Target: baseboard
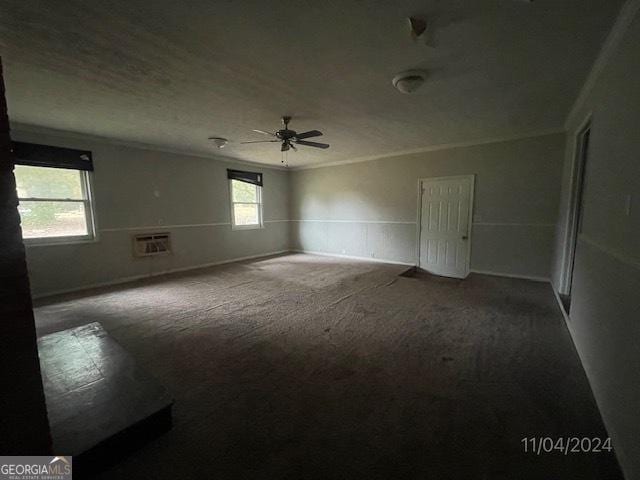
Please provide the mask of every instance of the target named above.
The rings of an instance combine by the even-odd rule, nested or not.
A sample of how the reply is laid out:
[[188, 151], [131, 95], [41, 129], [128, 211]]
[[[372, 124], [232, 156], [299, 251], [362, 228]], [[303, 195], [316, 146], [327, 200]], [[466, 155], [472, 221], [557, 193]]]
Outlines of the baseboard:
[[599, 400], [600, 397], [595, 395], [592, 378], [593, 378], [593, 369], [589, 368], [589, 364], [581, 349], [578, 346], [571, 319], [565, 308], [559, 293], [555, 285], [552, 284], [552, 289], [559, 308], [563, 316], [568, 333], [577, 356], [578, 356], [581, 365], [588, 382], [594, 400], [606, 431], [614, 445], [615, 458], [622, 471], [622, 463], [620, 460], [620, 453], [615, 447], [617, 442], [611, 432], [610, 427], [603, 414], [603, 409]]
[[552, 289], [560, 310], [563, 316], [572, 338], [573, 340], [573, 336], [570, 327], [570, 318], [567, 312], [566, 311], [563, 303], [559, 293], [556, 289], [554, 285], [552, 283]]
[[[394, 260], [337, 254], [307, 250], [288, 249], [271, 252], [248, 256], [238, 257], [215, 262], [211, 262], [184, 267], [162, 270], [155, 272], [124, 277], [105, 282], [100, 282], [73, 288], [59, 290], [37, 294], [31, 294], [34, 300], [60, 295], [98, 288], [113, 286], [153, 277], [193, 270], [270, 256], [292, 252], [347, 259], [392, 264], [410, 266], [415, 266], [415, 263], [407, 262], [400, 262]], [[471, 270], [472, 273], [523, 279], [542, 282], [550, 282], [550, 278], [510, 274], [498, 272], [479, 270]], [[557, 294], [554, 288], [554, 294]]]
[[266, 257], [290, 252], [290, 250], [282, 250], [254, 255], [234, 258], [215, 262], [206, 263], [184, 267], [162, 270], [150, 273], [124, 277], [105, 282], [100, 282], [73, 288], [48, 292], [40, 294], [32, 294], [32, 298], [35, 300], [48, 297], [99, 288], [112, 286], [127, 283], [138, 280], [165, 275], [215, 266], [248, 260]]
[[[324, 256], [335, 257], [349, 259], [366, 261], [401, 265], [412, 266], [416, 266], [415, 262], [410, 263], [406, 262], [401, 262], [392, 260], [348, 255], [329, 253], [316, 251], [292, 249], [291, 252], [302, 253]], [[481, 274], [504, 277], [522, 279], [540, 282], [550, 282], [550, 278], [544, 277], [522, 275], [482, 270], [471, 270], [471, 272]]]
[[505, 277], [518, 279], [522, 279], [540, 282], [550, 283], [550, 278], [544, 277], [524, 275], [505, 273], [492, 271], [482, 270], [477, 270], [473, 269], [469, 272], [474, 273], [488, 275]]
[[365, 261], [381, 263], [393, 264], [411, 266], [415, 266], [415, 263], [409, 263], [396, 261], [392, 260], [375, 258], [337, 254], [316, 251], [302, 250], [297, 250], [293, 249], [291, 252], [317, 255], [321, 256], [334, 257], [348, 259]]

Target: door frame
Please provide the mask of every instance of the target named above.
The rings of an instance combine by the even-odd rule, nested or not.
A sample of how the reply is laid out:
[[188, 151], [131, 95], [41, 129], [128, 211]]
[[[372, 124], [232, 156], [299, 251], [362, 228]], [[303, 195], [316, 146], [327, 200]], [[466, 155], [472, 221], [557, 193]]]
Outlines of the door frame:
[[563, 254], [560, 279], [558, 289], [558, 293], [565, 295], [570, 295], [573, 269], [577, 244], [578, 230], [578, 224], [580, 216], [581, 201], [584, 185], [586, 164], [587, 160], [584, 150], [584, 139], [587, 132], [590, 132], [589, 139], [592, 140], [591, 136], [592, 124], [592, 115], [590, 112], [586, 118], [574, 132], [574, 137], [570, 175], [569, 196], [563, 246]]
[[469, 213], [469, 218], [467, 232], [467, 253], [465, 267], [465, 272], [464, 277], [468, 276], [470, 272], [471, 256], [472, 230], [473, 218], [473, 211], [475, 192], [475, 182], [476, 174], [471, 174], [467, 175], [440, 176], [436, 177], [426, 177], [418, 178], [417, 185], [418, 192], [417, 201], [416, 256], [416, 266], [420, 267], [421, 234], [422, 230], [421, 218], [422, 216], [422, 201], [423, 191], [422, 186], [424, 182], [438, 180], [465, 179], [470, 180]]

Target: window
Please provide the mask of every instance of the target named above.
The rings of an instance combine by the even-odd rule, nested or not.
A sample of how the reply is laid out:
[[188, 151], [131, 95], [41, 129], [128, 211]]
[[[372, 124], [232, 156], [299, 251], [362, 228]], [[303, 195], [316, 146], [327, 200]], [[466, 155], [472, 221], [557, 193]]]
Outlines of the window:
[[[27, 243], [40, 243], [90, 240], [94, 238], [94, 224], [92, 210], [88, 168], [92, 168], [91, 160], [78, 159], [78, 168], [72, 168], [74, 164], [65, 153], [78, 151], [28, 144], [20, 144], [28, 148], [13, 145], [16, 157], [15, 174], [19, 204], [18, 209], [21, 219], [23, 237]], [[62, 151], [61, 158], [56, 158], [56, 150]]]
[[260, 228], [263, 226], [262, 213], [262, 175], [249, 172], [242, 172], [229, 170], [231, 199], [232, 227], [235, 229], [243, 229]]

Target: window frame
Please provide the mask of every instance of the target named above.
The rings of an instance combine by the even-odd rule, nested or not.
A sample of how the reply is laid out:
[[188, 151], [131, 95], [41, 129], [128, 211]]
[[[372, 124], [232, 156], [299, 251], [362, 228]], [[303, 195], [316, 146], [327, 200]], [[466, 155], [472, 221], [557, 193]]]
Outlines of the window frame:
[[[93, 192], [93, 172], [88, 170], [70, 169], [79, 172], [83, 197], [81, 200], [57, 198], [21, 197], [18, 196], [18, 203], [30, 201], [35, 202], [40, 201], [82, 203], [84, 208], [87, 231], [87, 235], [73, 235], [55, 236], [22, 238], [23, 243], [27, 246], [41, 246], [86, 243], [98, 242], [97, 228], [94, 208], [95, 204]], [[53, 167], [39, 166], [31, 165], [35, 168], [55, 168]]]
[[[256, 190], [257, 202], [234, 202], [233, 193], [233, 183], [234, 179], [228, 179], [229, 190], [231, 222], [232, 230], [247, 230], [260, 229], [264, 228], [263, 213], [263, 205], [262, 186], [254, 184]], [[258, 224], [241, 225], [237, 225], [235, 221], [235, 205], [237, 204], [258, 205]], [[241, 181], [236, 179], [235, 181]]]

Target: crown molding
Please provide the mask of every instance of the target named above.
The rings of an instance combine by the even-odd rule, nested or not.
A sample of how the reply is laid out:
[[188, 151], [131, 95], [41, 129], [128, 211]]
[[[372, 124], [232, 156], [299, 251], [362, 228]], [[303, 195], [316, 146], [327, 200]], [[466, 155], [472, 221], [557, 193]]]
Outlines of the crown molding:
[[534, 131], [506, 136], [492, 137], [481, 140], [475, 140], [428, 146], [415, 149], [401, 150], [385, 154], [369, 156], [359, 157], [353, 159], [299, 166], [290, 166], [288, 170], [297, 171], [344, 165], [349, 164], [358, 163], [407, 155], [443, 150], [484, 145], [544, 136], [563, 133], [565, 132], [564, 128], [554, 128], [544, 130]]
[[244, 165], [256, 168], [265, 168], [283, 171], [295, 171], [343, 165], [419, 153], [504, 142], [555, 134], [564, 133], [564, 129], [560, 128], [548, 129], [507, 136], [493, 137], [484, 139], [428, 146], [415, 149], [394, 151], [390, 153], [378, 155], [359, 157], [352, 159], [308, 165], [284, 167], [239, 159], [233, 157], [216, 154], [209, 155], [197, 152], [158, 146], [141, 142], [129, 141], [72, 131], [57, 129], [18, 122], [10, 122], [12, 132], [48, 135], [61, 138], [69, 138], [131, 148], [182, 155], [199, 158], [203, 158], [216, 161]]
[[75, 139], [81, 141], [90, 141], [109, 145], [120, 146], [150, 151], [168, 153], [198, 158], [202, 158], [220, 162], [231, 163], [249, 166], [255, 168], [265, 168], [285, 171], [290, 169], [285, 167], [238, 159], [228, 156], [216, 154], [209, 155], [184, 149], [176, 149], [149, 144], [141, 142], [129, 141], [89, 134], [45, 127], [17, 122], [10, 122], [10, 131], [16, 133], [48, 135], [62, 139], [66, 138]]
[[636, 15], [640, 9], [640, 0], [627, 0], [620, 9], [620, 12], [599, 53], [580, 91], [578, 96], [565, 120], [564, 127], [565, 131], [569, 131], [573, 125], [581, 120], [578, 115], [585, 104], [597, 81], [614, 54]]

